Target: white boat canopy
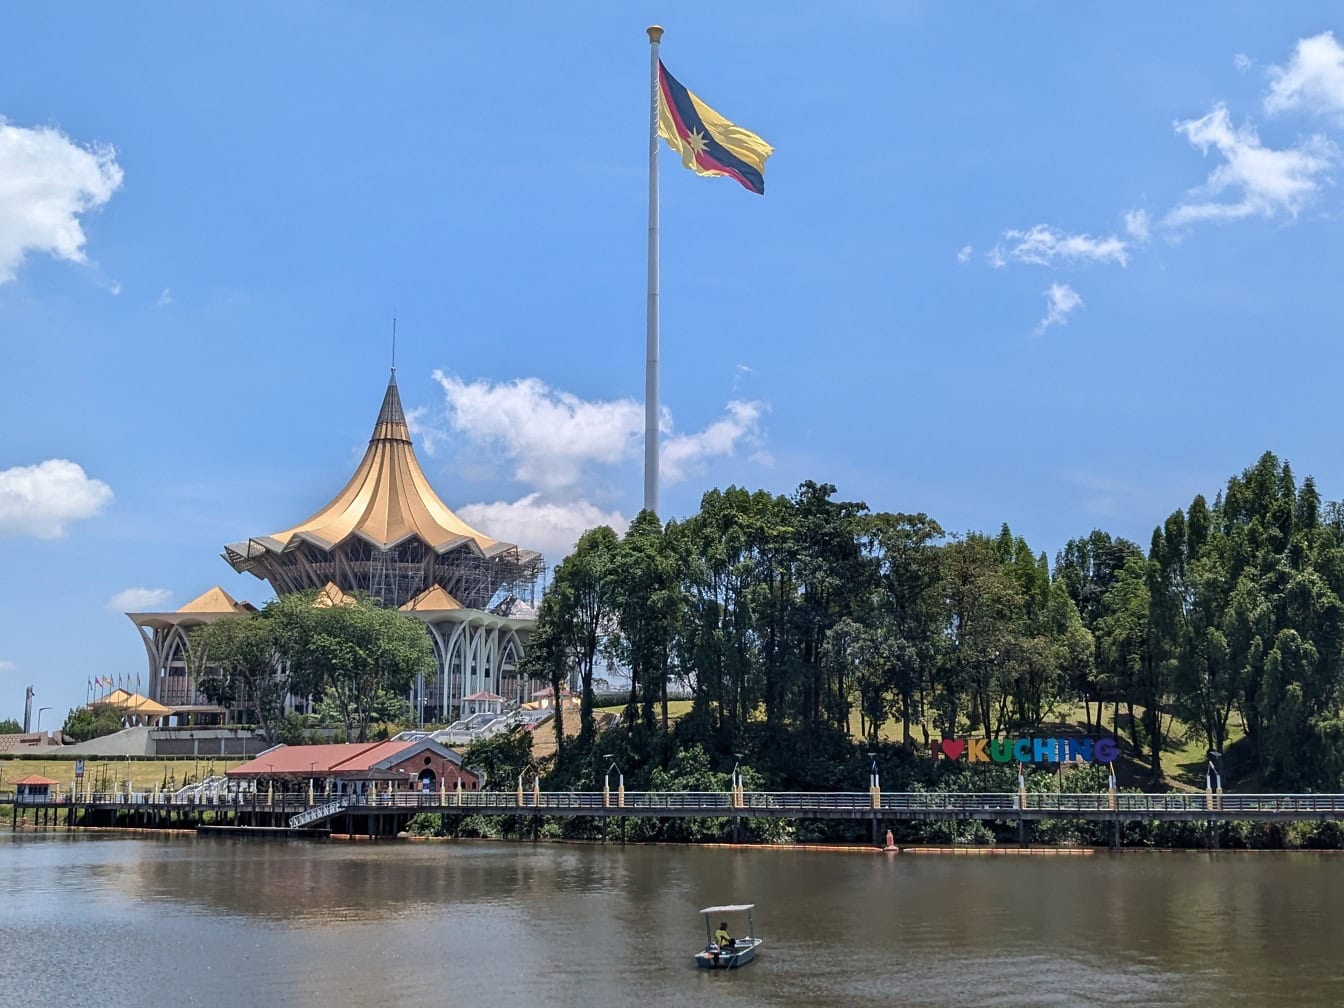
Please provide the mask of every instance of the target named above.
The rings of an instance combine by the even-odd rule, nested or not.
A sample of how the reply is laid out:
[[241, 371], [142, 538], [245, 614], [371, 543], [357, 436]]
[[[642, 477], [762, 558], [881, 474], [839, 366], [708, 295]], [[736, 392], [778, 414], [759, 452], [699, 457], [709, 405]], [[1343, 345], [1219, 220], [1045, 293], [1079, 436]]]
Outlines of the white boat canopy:
[[703, 914], [714, 914], [724, 912], [738, 912], [750, 910], [754, 908], [755, 904], [737, 904], [733, 905], [711, 906], [698, 911]]

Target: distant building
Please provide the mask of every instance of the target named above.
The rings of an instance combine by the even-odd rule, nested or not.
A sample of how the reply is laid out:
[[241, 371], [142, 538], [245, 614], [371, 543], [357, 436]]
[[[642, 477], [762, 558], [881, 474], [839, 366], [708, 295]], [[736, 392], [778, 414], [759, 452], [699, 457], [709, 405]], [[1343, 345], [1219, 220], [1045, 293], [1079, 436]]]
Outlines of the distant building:
[[[489, 692], [510, 703], [527, 703], [542, 683], [523, 676], [519, 668], [536, 613], [529, 600], [544, 563], [539, 553], [491, 538], [466, 524], [438, 498], [417, 461], [393, 372], [369, 444], [357, 470], [337, 496], [308, 519], [282, 531], [229, 545], [222, 556], [235, 569], [267, 581], [279, 596], [314, 588], [322, 593], [318, 604], [339, 604], [345, 593], [362, 592], [423, 621], [434, 645], [437, 670], [414, 684], [409, 697], [416, 720], [451, 721], [463, 716], [466, 697]], [[147, 696], [169, 708], [178, 723], [201, 724], [248, 720], [245, 706], [223, 711], [197, 692], [189, 670], [189, 633], [194, 627], [256, 610], [216, 586], [173, 613], [127, 613], [140, 630], [151, 670]]]
[[226, 771], [226, 777], [233, 782], [249, 781], [267, 786], [297, 785], [324, 794], [367, 793], [373, 789], [384, 790], [390, 785], [393, 790], [456, 791], [460, 782], [462, 790], [478, 790], [484, 783], [484, 773], [464, 766], [460, 753], [426, 736], [416, 740], [394, 740], [372, 743], [278, 746], [266, 751], [251, 761]]

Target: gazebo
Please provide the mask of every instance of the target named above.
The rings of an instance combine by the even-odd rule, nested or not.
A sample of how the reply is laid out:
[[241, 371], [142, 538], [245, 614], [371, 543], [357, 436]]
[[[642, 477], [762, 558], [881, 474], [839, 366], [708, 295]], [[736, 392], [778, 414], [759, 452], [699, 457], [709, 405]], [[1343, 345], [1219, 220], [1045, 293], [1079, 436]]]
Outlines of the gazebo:
[[16, 794], [16, 801], [21, 802], [28, 801], [49, 802], [52, 798], [51, 789], [59, 786], [60, 782], [38, 775], [34, 774], [23, 778], [15, 782]]
[[171, 709], [149, 698], [137, 693], [131, 693], [119, 688], [89, 704], [92, 709], [111, 708], [119, 711], [130, 725], [149, 724], [153, 722], [161, 722], [163, 718], [172, 713]]
[[500, 714], [505, 700], [503, 696], [490, 692], [477, 692], [463, 697], [462, 717], [466, 718], [479, 713], [485, 713]]

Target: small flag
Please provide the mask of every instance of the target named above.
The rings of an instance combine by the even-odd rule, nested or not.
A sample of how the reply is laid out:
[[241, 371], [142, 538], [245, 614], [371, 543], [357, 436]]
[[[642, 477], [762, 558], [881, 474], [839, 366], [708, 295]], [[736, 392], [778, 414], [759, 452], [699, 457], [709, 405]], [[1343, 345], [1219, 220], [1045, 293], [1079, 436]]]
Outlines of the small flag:
[[774, 149], [759, 136], [730, 122], [691, 93], [672, 76], [659, 60], [658, 71], [659, 99], [659, 133], [681, 157], [684, 166], [703, 176], [726, 175], [736, 179], [745, 187], [758, 194], [764, 194], [764, 166]]

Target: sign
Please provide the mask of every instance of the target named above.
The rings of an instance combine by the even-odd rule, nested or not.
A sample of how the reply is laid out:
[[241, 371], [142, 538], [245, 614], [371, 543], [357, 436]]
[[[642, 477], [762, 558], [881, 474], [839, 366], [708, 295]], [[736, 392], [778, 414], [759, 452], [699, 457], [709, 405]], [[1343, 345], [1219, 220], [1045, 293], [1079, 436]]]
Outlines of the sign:
[[74, 775], [76, 779], [82, 779], [85, 772], [85, 762], [82, 758], [75, 760], [75, 766]]
[[955, 761], [965, 756], [968, 763], [991, 762], [1000, 764], [1019, 763], [1058, 763], [1079, 760], [1104, 764], [1114, 761], [1119, 755], [1119, 745], [1115, 737], [1089, 738], [1028, 738], [1011, 739], [968, 738], [935, 740], [932, 744], [932, 758], [937, 763], [942, 757]]

